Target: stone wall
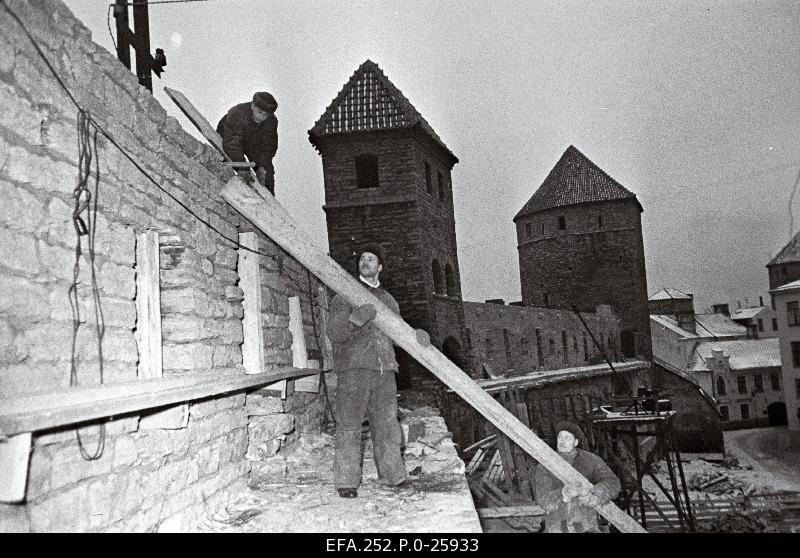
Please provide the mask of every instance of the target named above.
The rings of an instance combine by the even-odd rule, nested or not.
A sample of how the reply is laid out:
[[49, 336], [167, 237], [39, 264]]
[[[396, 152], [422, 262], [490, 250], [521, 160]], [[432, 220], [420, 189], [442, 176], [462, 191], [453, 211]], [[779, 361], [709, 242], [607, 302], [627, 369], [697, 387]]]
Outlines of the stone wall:
[[[599, 304], [610, 304], [621, 320], [621, 329], [634, 332], [636, 357], [645, 360], [652, 359], [645, 264], [640, 207], [635, 200], [580, 204], [543, 211], [517, 222], [518, 244], [522, 298], [525, 305], [538, 307], [569, 308], [574, 304], [583, 311], [590, 311]], [[558, 219], [562, 215], [565, 219], [566, 229], [558, 230]], [[527, 235], [527, 224], [531, 225], [531, 236]], [[598, 215], [603, 215], [602, 227], [598, 221]]]
[[[229, 173], [212, 149], [191, 137], [110, 53], [93, 43], [89, 32], [62, 3], [54, 0], [8, 1], [8, 5], [21, 19], [76, 100], [157, 183], [157, 187], [102, 135], [97, 135], [97, 175], [88, 183], [96, 201], [96, 266], [98, 291], [106, 327], [103, 344], [104, 384], [136, 381], [140, 355], [139, 322], [136, 309], [137, 235], [149, 230], [159, 232], [160, 274], [164, 376], [244, 374], [241, 351], [243, 304], [238, 272], [237, 234], [251, 228], [218, 194]], [[98, 445], [101, 424], [105, 427], [104, 446], [97, 460], [82, 459], [74, 426], [34, 433], [26, 495], [23, 504], [0, 506], [0, 531], [167, 530], [225, 494], [223, 489], [245, 478], [257, 449], [247, 447], [254, 440], [277, 451], [307, 430], [318, 430], [321, 404], [317, 394], [292, 393], [285, 401], [273, 401], [272, 413], [252, 416], [244, 393], [208, 398], [188, 405], [188, 427], [169, 430], [145, 428], [147, 412], [85, 424], [80, 439], [90, 455]], [[3, 398], [21, 397], [36, 391], [58, 391], [70, 387], [72, 318], [68, 292], [72, 279], [76, 235], [72, 219], [77, 166], [77, 110], [39, 56], [26, 35], [5, 10], [0, 10], [0, 200], [0, 381]], [[306, 292], [289, 279], [288, 270], [300, 267], [271, 242], [262, 237], [262, 280], [265, 363], [270, 371], [291, 366], [287, 295]], [[89, 265], [84, 250], [78, 289], [82, 321], [76, 344], [77, 385], [84, 386], [101, 383]]]
[[[473, 360], [473, 376], [486, 377], [481, 368], [483, 363], [487, 363], [494, 374], [501, 374], [509, 370], [513, 374], [523, 374], [537, 370], [550, 370], [604, 362], [602, 355], [576, 314], [568, 310], [562, 310], [487, 303], [464, 302], [465, 320], [469, 337], [469, 344]], [[581, 314], [595, 338], [602, 346], [611, 360], [618, 360], [620, 355], [618, 344], [620, 321], [609, 306], [601, 305], [594, 311]]]

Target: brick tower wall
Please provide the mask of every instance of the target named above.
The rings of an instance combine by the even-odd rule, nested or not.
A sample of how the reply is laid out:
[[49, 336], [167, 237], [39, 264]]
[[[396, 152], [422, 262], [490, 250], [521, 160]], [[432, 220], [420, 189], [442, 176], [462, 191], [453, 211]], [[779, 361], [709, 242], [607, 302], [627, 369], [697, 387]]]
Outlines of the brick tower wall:
[[[387, 261], [381, 276], [381, 282], [399, 303], [402, 317], [412, 326], [422, 328], [430, 333], [434, 344], [440, 348], [447, 337], [453, 336], [464, 350], [466, 341], [463, 312], [436, 311], [435, 299], [443, 296], [435, 293], [431, 264], [434, 258], [440, 263], [443, 279], [446, 263], [452, 268], [453, 294], [447, 299], [460, 300], [460, 275], [457, 259], [450, 168], [442, 159], [441, 150], [423, 134], [412, 130], [397, 130], [343, 135], [324, 138], [318, 144], [322, 155], [326, 197], [326, 213], [330, 256], [346, 269], [356, 273], [355, 252], [364, 241], [377, 241], [384, 247]], [[356, 156], [374, 153], [378, 158], [378, 188], [358, 188], [355, 167]], [[427, 386], [431, 384], [432, 375], [398, 350], [399, 358], [405, 377], [400, 380], [401, 385]], [[431, 168], [432, 193], [428, 193], [425, 177], [425, 161]], [[440, 172], [443, 179], [444, 202], [439, 197], [438, 178]]]
[[[517, 230], [522, 298], [525, 305], [556, 308], [569, 308], [573, 303], [582, 311], [590, 312], [599, 304], [609, 304], [620, 318], [622, 330], [635, 330], [636, 356], [648, 360], [652, 358], [645, 264], [639, 205], [633, 200], [591, 203], [550, 209], [516, 220]], [[559, 230], [559, 216], [565, 217], [565, 229]], [[598, 216], [602, 216], [602, 227], [599, 222]]]

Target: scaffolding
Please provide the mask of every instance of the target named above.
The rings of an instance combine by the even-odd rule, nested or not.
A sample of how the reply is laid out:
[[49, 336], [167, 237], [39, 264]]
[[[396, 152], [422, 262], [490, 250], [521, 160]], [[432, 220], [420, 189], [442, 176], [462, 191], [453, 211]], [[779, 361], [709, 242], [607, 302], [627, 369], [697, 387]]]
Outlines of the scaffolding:
[[[591, 419], [597, 453], [612, 467], [622, 483], [622, 492], [617, 500], [621, 508], [626, 511], [646, 529], [648, 528], [648, 515], [652, 518], [657, 515], [672, 531], [696, 532], [695, 519], [678, 448], [674, 438], [673, 420], [677, 413], [672, 410], [659, 410], [657, 405], [644, 408], [635, 398], [626, 410], [618, 413], [603, 411]], [[666, 497], [666, 502], [657, 500], [642, 487], [642, 480], [647, 475]], [[655, 467], [662, 459], [665, 463], [670, 483], [669, 488], [655, 475]]]

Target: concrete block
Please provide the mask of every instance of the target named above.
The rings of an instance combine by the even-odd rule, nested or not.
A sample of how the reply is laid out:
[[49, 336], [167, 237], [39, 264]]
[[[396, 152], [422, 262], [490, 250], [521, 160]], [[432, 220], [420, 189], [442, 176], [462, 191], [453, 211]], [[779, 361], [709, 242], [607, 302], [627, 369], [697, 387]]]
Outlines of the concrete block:
[[258, 392], [249, 392], [246, 397], [246, 408], [248, 415], [253, 416], [269, 415], [279, 413], [283, 413], [284, 409], [284, 403], [279, 396], [265, 395]]
[[0, 262], [5, 266], [13, 270], [29, 276], [35, 276], [40, 271], [40, 264], [37, 256], [36, 241], [32, 236], [24, 235], [10, 230], [6, 228], [0, 228]]
[[[8, 505], [0, 504], [0, 533], [26, 533], [31, 531], [31, 527], [26, 512], [25, 506], [21, 505]], [[0, 56], [2, 53], [0, 48], [0, 50]]]
[[35, 196], [23, 189], [5, 181], [0, 180], [0, 198], [4, 203], [0, 205], [0, 223], [9, 228], [30, 233], [34, 233], [39, 227], [45, 214], [45, 206]]
[[31, 530], [35, 532], [83, 532], [89, 528], [91, 515], [89, 509], [88, 486], [85, 482], [61, 492], [41, 501], [31, 502], [28, 506]]
[[289, 414], [277, 414], [271, 415], [250, 417], [250, 421], [248, 425], [248, 432], [251, 443], [256, 442], [264, 442], [290, 432], [294, 429], [294, 416]]

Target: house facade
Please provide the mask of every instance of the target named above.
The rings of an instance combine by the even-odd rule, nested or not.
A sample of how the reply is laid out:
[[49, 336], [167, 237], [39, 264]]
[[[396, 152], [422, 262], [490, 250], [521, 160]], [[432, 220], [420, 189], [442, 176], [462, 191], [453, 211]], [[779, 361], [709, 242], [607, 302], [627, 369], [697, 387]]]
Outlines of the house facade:
[[785, 399], [790, 437], [793, 446], [800, 447], [800, 279], [771, 290], [777, 316], [780, 351], [782, 363], [781, 375], [786, 395]]

